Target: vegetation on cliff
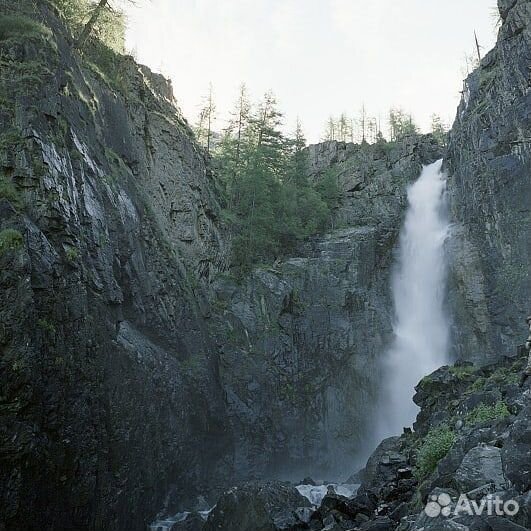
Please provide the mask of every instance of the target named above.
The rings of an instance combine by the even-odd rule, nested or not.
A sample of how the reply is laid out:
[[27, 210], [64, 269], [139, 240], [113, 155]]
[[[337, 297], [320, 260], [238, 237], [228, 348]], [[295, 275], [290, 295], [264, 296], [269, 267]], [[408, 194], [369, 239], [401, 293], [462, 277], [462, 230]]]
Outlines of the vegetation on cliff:
[[233, 116], [224, 132], [214, 155], [225, 192], [225, 212], [232, 231], [233, 258], [235, 265], [245, 270], [255, 263], [269, 261], [293, 250], [297, 242], [324, 229], [327, 225], [338, 197], [337, 183], [332, 179], [327, 179], [316, 185], [309, 182], [305, 138], [299, 124], [293, 138], [286, 137], [281, 130], [281, 114], [272, 94], [266, 94], [262, 102], [255, 108], [250, 104], [243, 86]]

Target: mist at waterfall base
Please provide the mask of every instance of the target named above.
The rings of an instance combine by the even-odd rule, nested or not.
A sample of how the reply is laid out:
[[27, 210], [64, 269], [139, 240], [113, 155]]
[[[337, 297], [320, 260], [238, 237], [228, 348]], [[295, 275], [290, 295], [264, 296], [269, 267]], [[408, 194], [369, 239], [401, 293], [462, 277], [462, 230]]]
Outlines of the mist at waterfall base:
[[415, 385], [425, 376], [446, 363], [448, 357], [449, 323], [444, 310], [444, 300], [447, 265], [445, 255], [445, 241], [449, 232], [445, 203], [445, 176], [441, 169], [442, 159], [424, 167], [419, 178], [407, 191], [408, 207], [404, 224], [401, 231], [398, 254], [392, 279], [392, 291], [394, 306], [393, 341], [384, 358], [382, 369], [383, 388], [378, 410], [378, 419], [375, 436], [378, 441], [392, 435], [399, 435], [405, 426], [410, 426], [415, 419], [418, 409], [412, 400]]

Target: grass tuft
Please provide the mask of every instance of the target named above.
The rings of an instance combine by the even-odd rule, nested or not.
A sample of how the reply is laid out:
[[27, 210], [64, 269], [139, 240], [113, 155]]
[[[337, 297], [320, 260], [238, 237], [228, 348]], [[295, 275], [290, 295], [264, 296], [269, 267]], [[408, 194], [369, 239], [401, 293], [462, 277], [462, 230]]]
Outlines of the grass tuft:
[[51, 38], [52, 34], [51, 30], [42, 24], [28, 17], [20, 15], [4, 15], [0, 17], [0, 42], [11, 38], [15, 38], [37, 36], [42, 36], [47, 38]]
[[419, 482], [429, 476], [435, 469], [440, 460], [445, 457], [455, 441], [456, 437], [455, 433], [445, 424], [430, 430], [423, 441], [417, 455], [417, 467], [415, 473]]
[[466, 424], [474, 425], [489, 421], [498, 420], [511, 415], [504, 401], [499, 401], [494, 405], [490, 405], [481, 404], [468, 413], [466, 417]]

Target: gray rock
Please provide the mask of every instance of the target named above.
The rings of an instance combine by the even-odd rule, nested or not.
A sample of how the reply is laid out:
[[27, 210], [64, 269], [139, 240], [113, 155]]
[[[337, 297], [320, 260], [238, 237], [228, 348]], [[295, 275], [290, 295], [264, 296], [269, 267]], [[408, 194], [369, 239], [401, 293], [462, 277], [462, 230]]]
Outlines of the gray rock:
[[361, 525], [360, 530], [363, 531], [392, 531], [395, 527], [392, 521], [388, 518], [382, 517], [384, 518], [377, 518]]
[[453, 317], [454, 356], [484, 364], [514, 353], [514, 338], [518, 337], [529, 308], [529, 295], [531, 291], [531, 276], [527, 273], [530, 261], [531, 191], [529, 184], [529, 169], [531, 165], [531, 123], [529, 115], [530, 101], [528, 75], [531, 32], [531, 4], [526, 0], [499, 0], [498, 5], [503, 21], [495, 48], [484, 57], [480, 66], [465, 80], [462, 99], [449, 138], [448, 153], [445, 164], [448, 171], [448, 190], [453, 233], [448, 243], [451, 258], [450, 285], [450, 304]]
[[205, 531], [276, 531], [292, 529], [303, 523], [297, 515], [301, 513], [301, 508], [310, 507], [309, 501], [298, 493], [296, 489], [290, 485], [278, 482], [252, 482], [231, 489], [225, 492], [218, 501], [216, 507], [212, 510], [204, 527]]
[[465, 456], [461, 464], [455, 474], [455, 480], [460, 492], [464, 493], [483, 486], [487, 484], [493, 484], [496, 490], [500, 490], [505, 487], [506, 481], [503, 471], [501, 452], [499, 448], [485, 445], [481, 445], [471, 449]]
[[497, 516], [486, 517], [486, 521], [492, 531], [525, 531], [530, 528], [525, 527], [525, 528], [509, 520], [509, 519]]
[[390, 482], [394, 481], [398, 478], [399, 470], [404, 468], [407, 464], [407, 458], [400, 452], [401, 444], [400, 437], [390, 437], [381, 442], [369, 459], [363, 473], [363, 482], [358, 492], [361, 494], [365, 492], [372, 492], [376, 494], [380, 493], [385, 486]]
[[528, 492], [531, 488], [531, 405], [528, 400], [527, 406], [523, 408], [514, 421], [509, 430], [507, 439], [501, 451], [505, 475], [520, 492]]

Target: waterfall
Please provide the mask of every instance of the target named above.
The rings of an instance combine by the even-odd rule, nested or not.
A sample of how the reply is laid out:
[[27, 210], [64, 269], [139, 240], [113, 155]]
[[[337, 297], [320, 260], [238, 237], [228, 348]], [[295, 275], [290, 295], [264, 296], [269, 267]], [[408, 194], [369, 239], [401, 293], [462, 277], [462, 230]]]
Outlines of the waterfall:
[[449, 330], [449, 324], [444, 309], [444, 294], [446, 278], [446, 265], [444, 245], [449, 229], [445, 208], [445, 177], [441, 170], [442, 159], [432, 164], [424, 167], [419, 178], [407, 191], [408, 208], [400, 236], [399, 252], [392, 279], [392, 290], [395, 314], [393, 326], [394, 336], [393, 341], [386, 353], [383, 368], [383, 399], [379, 407], [380, 416], [379, 437], [401, 434], [403, 426], [409, 426], [415, 419], [418, 409], [412, 400], [415, 385], [426, 375], [447, 362]]

